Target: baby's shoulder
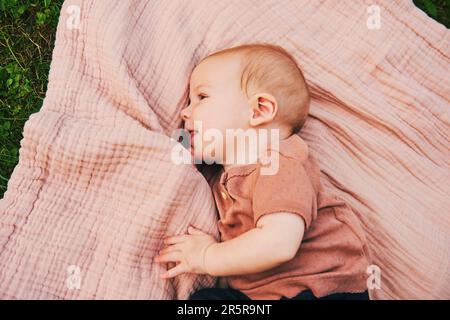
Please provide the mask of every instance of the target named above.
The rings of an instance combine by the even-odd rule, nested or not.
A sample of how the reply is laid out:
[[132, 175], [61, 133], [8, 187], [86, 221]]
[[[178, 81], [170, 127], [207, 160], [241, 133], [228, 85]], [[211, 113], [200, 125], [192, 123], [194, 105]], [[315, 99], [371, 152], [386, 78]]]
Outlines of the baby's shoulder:
[[279, 179], [283, 180], [302, 179], [307, 179], [319, 184], [320, 176], [320, 171], [319, 166], [316, 160], [309, 152], [305, 153], [295, 153], [297, 154], [273, 151], [265, 157], [258, 158], [258, 165], [254, 175], [259, 176], [267, 176], [274, 180]]

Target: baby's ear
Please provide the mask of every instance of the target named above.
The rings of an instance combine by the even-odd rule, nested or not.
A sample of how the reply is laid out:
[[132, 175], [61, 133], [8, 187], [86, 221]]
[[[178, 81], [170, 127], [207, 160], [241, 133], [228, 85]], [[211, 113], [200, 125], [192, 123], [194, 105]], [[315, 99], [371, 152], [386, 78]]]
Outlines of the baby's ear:
[[277, 101], [273, 95], [266, 93], [258, 93], [254, 95], [250, 98], [251, 116], [249, 122], [250, 126], [255, 127], [263, 124], [270, 123], [274, 119], [278, 109]]

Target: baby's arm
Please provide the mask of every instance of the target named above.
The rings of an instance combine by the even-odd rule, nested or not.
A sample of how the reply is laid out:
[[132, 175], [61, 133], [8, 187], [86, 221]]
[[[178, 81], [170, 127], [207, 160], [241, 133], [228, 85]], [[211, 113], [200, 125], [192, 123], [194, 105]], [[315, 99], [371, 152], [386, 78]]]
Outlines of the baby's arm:
[[257, 221], [256, 227], [230, 240], [214, 244], [209, 247], [205, 253], [205, 268], [210, 275], [217, 276], [227, 276], [248, 274], [260, 272], [270, 269], [292, 259], [298, 250], [304, 234], [305, 226], [303, 218], [293, 213], [282, 212], [263, 215]]
[[169, 246], [161, 250], [155, 260], [158, 263], [178, 262], [176, 266], [160, 276], [165, 279], [172, 278], [183, 273], [199, 273], [222, 277], [255, 273], [267, 270], [292, 259], [298, 250], [305, 231], [305, 224], [303, 218], [297, 214], [284, 212], [265, 214], [256, 219], [256, 227], [230, 240], [219, 242], [212, 236], [196, 228], [188, 227], [188, 235], [178, 235], [167, 238], [163, 242]]

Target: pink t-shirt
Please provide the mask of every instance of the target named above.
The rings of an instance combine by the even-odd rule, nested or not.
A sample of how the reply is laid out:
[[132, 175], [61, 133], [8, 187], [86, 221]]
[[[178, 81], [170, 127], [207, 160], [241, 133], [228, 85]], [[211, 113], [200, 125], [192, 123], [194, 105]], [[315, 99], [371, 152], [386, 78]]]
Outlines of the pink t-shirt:
[[318, 167], [315, 161], [308, 153], [307, 146], [297, 134], [279, 142], [279, 168], [275, 175], [260, 175], [261, 164], [257, 163], [229, 168], [225, 171], [223, 169], [210, 181], [220, 217], [219, 226], [222, 241], [227, 241], [255, 227], [258, 220], [263, 215], [278, 212], [289, 212], [300, 215], [304, 219], [306, 228], [300, 248], [293, 259], [267, 271], [248, 275], [226, 277], [228, 285], [243, 292], [252, 299], [278, 299], [284, 296], [290, 298], [305, 290], [311, 290], [316, 297], [320, 297], [339, 292], [361, 292], [367, 289], [366, 281], [367, 277], [366, 271], [368, 264], [368, 252], [363, 231], [357, 218], [349, 206], [337, 198], [324, 193], [320, 180]]

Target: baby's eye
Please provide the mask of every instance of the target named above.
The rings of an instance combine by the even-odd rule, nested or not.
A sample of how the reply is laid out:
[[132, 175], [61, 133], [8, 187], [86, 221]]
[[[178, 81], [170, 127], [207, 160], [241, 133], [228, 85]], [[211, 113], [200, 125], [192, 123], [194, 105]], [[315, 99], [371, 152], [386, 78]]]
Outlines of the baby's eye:
[[200, 100], [204, 100], [202, 99], [209, 97], [207, 95], [203, 94], [199, 94], [198, 96]]

